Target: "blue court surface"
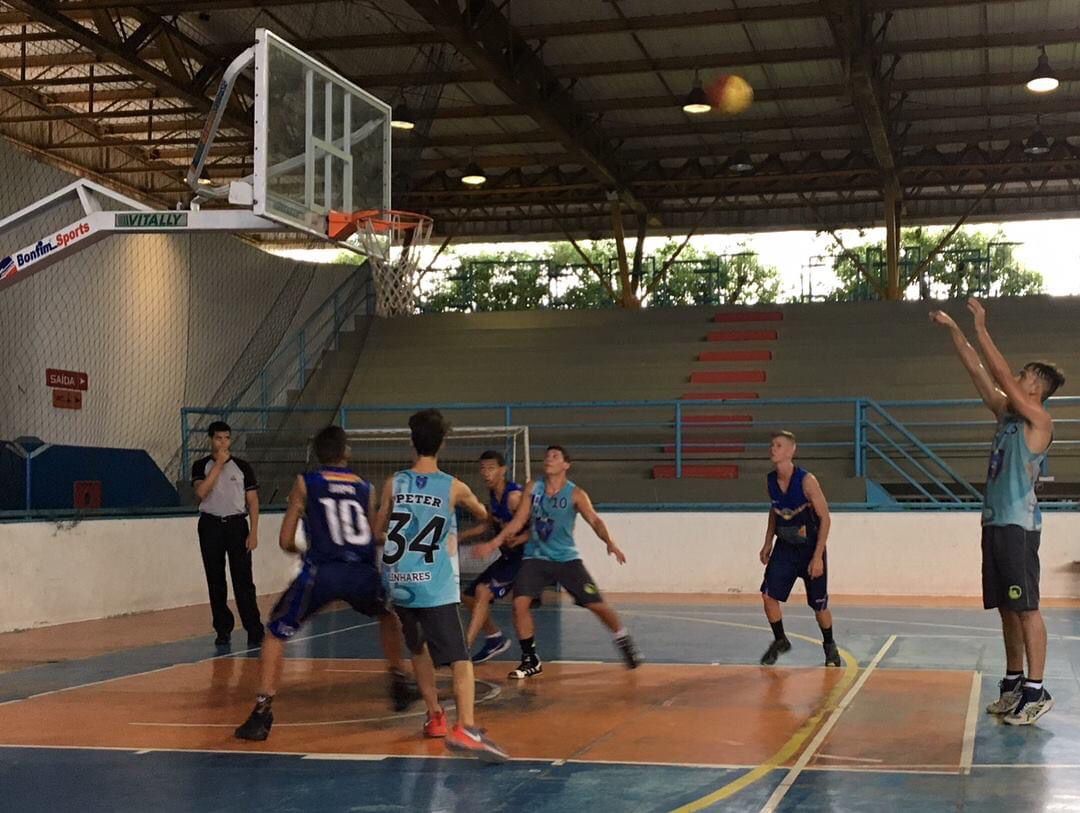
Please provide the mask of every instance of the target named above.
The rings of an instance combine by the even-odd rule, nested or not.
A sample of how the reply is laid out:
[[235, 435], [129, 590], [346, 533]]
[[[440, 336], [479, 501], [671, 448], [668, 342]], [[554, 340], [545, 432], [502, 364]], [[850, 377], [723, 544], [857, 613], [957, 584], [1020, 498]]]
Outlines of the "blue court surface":
[[[633, 673], [623, 669], [603, 627], [584, 610], [568, 606], [546, 606], [535, 613], [545, 674], [522, 685], [505, 679], [518, 651], [477, 668], [478, 720], [515, 758], [503, 767], [447, 756], [438, 742], [421, 738], [422, 706], [397, 715], [386, 708], [375, 629], [368, 619], [345, 610], [320, 615], [290, 643], [283, 686], [275, 702], [276, 726], [266, 744], [238, 743], [230, 735], [249, 710], [258, 679], [257, 661], [246, 651], [216, 656], [208, 636], [0, 673], [0, 808], [13, 811], [343, 811], [578, 811], [983, 811], [1080, 810], [1080, 610], [1046, 609], [1050, 643], [1046, 683], [1057, 704], [1036, 726], [1014, 729], [985, 713], [1004, 663], [996, 615], [971, 609], [834, 606], [836, 635], [846, 666], [825, 669], [813, 619], [804, 607], [790, 605], [785, 623], [795, 648], [773, 668], [756, 663], [771, 638], [762, 614], [754, 605], [664, 603], [656, 601], [617, 604], [648, 662]], [[509, 631], [507, 607], [498, 607], [495, 619]]]

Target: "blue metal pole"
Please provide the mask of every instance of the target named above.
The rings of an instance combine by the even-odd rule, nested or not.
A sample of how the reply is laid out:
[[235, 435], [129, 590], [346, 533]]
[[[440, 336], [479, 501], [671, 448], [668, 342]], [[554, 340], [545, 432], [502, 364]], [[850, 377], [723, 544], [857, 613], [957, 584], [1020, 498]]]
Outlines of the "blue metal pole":
[[675, 473], [676, 479], [682, 479], [682, 474], [683, 463], [682, 456], [683, 452], [682, 439], [682, 405], [679, 403], [675, 403], [675, 421], [676, 425], [675, 446]]
[[863, 403], [861, 399], [857, 399], [855, 403], [854, 432], [855, 477], [865, 477], [865, 440], [863, 423], [864, 419]]
[[345, 406], [341, 406], [339, 412], [339, 426], [343, 429], [347, 428], [347, 414], [348, 410]]

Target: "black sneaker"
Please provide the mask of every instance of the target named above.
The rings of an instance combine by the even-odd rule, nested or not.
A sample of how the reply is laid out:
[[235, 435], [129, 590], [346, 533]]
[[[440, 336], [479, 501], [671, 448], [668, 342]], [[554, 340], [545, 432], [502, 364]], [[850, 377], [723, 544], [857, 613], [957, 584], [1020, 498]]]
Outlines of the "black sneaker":
[[615, 644], [623, 658], [627, 669], [635, 669], [640, 665], [641, 657], [633, 641], [629, 635], [625, 635], [615, 639]]
[[389, 694], [393, 710], [397, 712], [405, 711], [410, 705], [421, 697], [417, 684], [405, 674], [395, 669], [390, 671]]
[[238, 739], [253, 741], [266, 741], [273, 723], [273, 712], [268, 708], [260, 712], [257, 705], [246, 721], [234, 731], [234, 736]]
[[838, 667], [843, 665], [836, 643], [833, 641], [828, 643], [823, 643], [825, 659], [825, 665]]
[[778, 656], [791, 650], [791, 644], [788, 639], [784, 638], [774, 640], [763, 655], [760, 660], [761, 665], [772, 665], [776, 663]]
[[247, 641], [248, 648], [258, 648], [262, 645], [265, 635], [265, 633], [261, 627], [255, 632], [248, 632]]
[[231, 643], [231, 634], [227, 633], [219, 633], [214, 640], [214, 647], [228, 647]]
[[520, 680], [539, 675], [543, 670], [542, 664], [538, 656], [533, 655], [531, 656], [523, 656], [521, 662], [517, 668], [508, 674], [508, 679]]

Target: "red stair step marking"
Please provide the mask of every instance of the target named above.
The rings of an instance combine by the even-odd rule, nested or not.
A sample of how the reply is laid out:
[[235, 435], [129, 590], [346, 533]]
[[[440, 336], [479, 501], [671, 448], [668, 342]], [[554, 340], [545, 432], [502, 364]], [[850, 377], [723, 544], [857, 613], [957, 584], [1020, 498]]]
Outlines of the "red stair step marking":
[[[738, 479], [739, 467], [735, 465], [682, 465], [682, 478], [709, 479]], [[653, 479], [674, 479], [676, 475], [676, 465], [658, 465], [653, 467]]]
[[783, 313], [779, 311], [734, 311], [732, 312], [720, 312], [715, 314], [712, 321], [718, 323], [738, 323], [772, 321], [783, 321]]
[[762, 370], [730, 370], [726, 371], [698, 371], [690, 374], [690, 384], [737, 383], [761, 383], [766, 381], [766, 373]]
[[759, 394], [755, 392], [745, 392], [736, 391], [732, 392], [693, 392], [685, 393], [681, 396], [681, 400], [750, 400], [759, 398]]
[[757, 341], [772, 341], [778, 339], [778, 334], [776, 330], [738, 330], [734, 331], [715, 331], [707, 333], [707, 341], [714, 342]]
[[[684, 441], [682, 451], [683, 455], [694, 454], [741, 453], [746, 451], [746, 446], [739, 444], [730, 444], [724, 445], [716, 444], [712, 445], [699, 443], [689, 443]], [[665, 454], [674, 455], [676, 452], [676, 446], [672, 444], [664, 447]]]
[[769, 361], [773, 358], [771, 350], [734, 350], [732, 351], [708, 351], [700, 353], [696, 360], [700, 362], [724, 362], [747, 361]]
[[752, 415], [684, 415], [682, 418], [682, 424], [726, 424], [730, 423], [745, 424], [752, 424], [753, 420]]

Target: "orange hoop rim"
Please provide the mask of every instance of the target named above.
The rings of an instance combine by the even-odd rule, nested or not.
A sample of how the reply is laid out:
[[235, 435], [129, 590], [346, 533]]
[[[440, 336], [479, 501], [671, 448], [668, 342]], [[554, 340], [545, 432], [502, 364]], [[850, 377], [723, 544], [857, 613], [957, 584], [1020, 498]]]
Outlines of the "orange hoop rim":
[[433, 223], [433, 219], [427, 215], [406, 210], [390, 209], [368, 209], [348, 213], [331, 210], [328, 217], [327, 233], [333, 239], [344, 239], [364, 227], [376, 234], [385, 234], [397, 231], [406, 232], [422, 229]]

